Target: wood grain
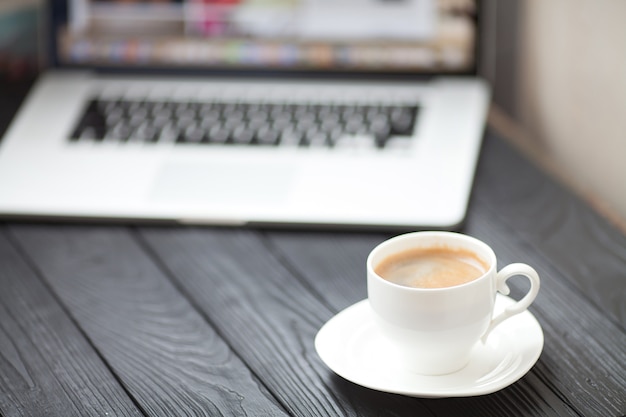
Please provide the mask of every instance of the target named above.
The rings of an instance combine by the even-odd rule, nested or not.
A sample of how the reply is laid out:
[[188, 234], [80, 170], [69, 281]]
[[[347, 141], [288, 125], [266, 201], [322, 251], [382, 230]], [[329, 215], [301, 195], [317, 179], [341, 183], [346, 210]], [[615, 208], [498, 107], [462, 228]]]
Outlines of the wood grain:
[[[416, 399], [372, 391], [347, 382], [333, 374], [317, 357], [313, 344], [314, 337], [321, 325], [341, 308], [362, 296], [365, 285], [363, 265], [356, 265], [364, 256], [362, 251], [381, 239], [383, 235], [311, 233], [303, 234], [270, 232], [269, 237], [253, 231], [194, 229], [183, 231], [175, 229], [145, 229], [142, 234], [170, 270], [183, 289], [212, 319], [222, 335], [240, 354], [244, 360], [294, 415], [379, 415], [382, 409], [387, 415], [436, 416], [452, 415], [481, 416], [509, 415], [515, 410], [515, 415], [578, 415], [575, 411], [537, 377], [532, 385], [522, 382], [495, 394], [482, 397], [441, 400]], [[275, 252], [277, 256], [273, 256], [262, 248]]]
[[11, 231], [50, 285], [130, 393], [146, 414], [153, 416], [177, 415], [212, 416], [247, 415], [284, 415], [281, 409], [235, 354], [150, 260], [132, 237], [127, 229], [111, 227], [49, 226], [12, 226]]
[[565, 280], [577, 288], [584, 297], [591, 301], [626, 332], [626, 236], [601, 217], [582, 201], [531, 164], [509, 146], [492, 134], [488, 134], [484, 142], [483, 151], [476, 178], [471, 209], [472, 214], [487, 210], [490, 216], [510, 228], [510, 235], [536, 248], [537, 256], [558, 268]]
[[[584, 415], [621, 415], [626, 413], [626, 335], [618, 324], [607, 318], [606, 312], [598, 308], [576, 287], [571, 284], [568, 278], [558, 266], [554, 265], [552, 260], [542, 256], [535, 245], [523, 241], [510, 239], [508, 226], [495, 221], [493, 214], [486, 210], [480, 210], [467, 225], [467, 232], [481, 238], [494, 248], [501, 266], [520, 261], [532, 264], [538, 271], [542, 279], [541, 291], [531, 308], [544, 329], [545, 344], [543, 353], [535, 369], [539, 377], [561, 397]], [[522, 281], [511, 282], [518, 298], [521, 294]]]
[[2, 228], [0, 234], [0, 414], [4, 416], [106, 416], [138, 416], [143, 415], [133, 403], [95, 351], [54, 298], [8, 241]]
[[[626, 298], [622, 296], [626, 272], [623, 260], [626, 249], [620, 235], [613, 233], [613, 228], [553, 182], [508, 150], [506, 146], [492, 138], [486, 140], [483, 159], [499, 161], [495, 167], [485, 163], [478, 174], [476, 190], [464, 232], [483, 239], [493, 247], [499, 257], [500, 266], [513, 262], [527, 262], [536, 267], [542, 276], [542, 287], [540, 295], [531, 309], [538, 317], [546, 334], [546, 346], [540, 361], [531, 373], [538, 385], [531, 387], [532, 401], [536, 403], [546, 399], [551, 390], [554, 399], [571, 405], [584, 415], [620, 415], [626, 413], [626, 336], [619, 322], [606, 319], [616, 312], [614, 305], [622, 306]], [[304, 235], [295, 233], [274, 232], [268, 234], [271, 245], [279, 252], [278, 257], [291, 266], [295, 274], [302, 277], [337, 310], [365, 297], [365, 259], [370, 249], [388, 236], [382, 235], [337, 235], [326, 233]], [[516, 297], [522, 295], [527, 282], [514, 280], [512, 284]], [[580, 273], [588, 263], [594, 267], [594, 279]], [[563, 221], [564, 213], [577, 213], [579, 222]], [[506, 196], [495, 201], [490, 192], [493, 188]], [[588, 295], [589, 288], [594, 289], [594, 298]], [[573, 271], [580, 272], [574, 279], [571, 275]], [[524, 172], [523, 179], [514, 173]], [[590, 252], [587, 257], [581, 254], [586, 250]], [[549, 244], [542, 236], [550, 237]]]
[[[619, 415], [626, 412], [626, 396], [623, 391], [626, 386], [626, 335], [574, 289], [569, 286], [566, 279], [550, 265], [535, 260], [540, 259], [531, 247], [517, 243], [509, 237], [510, 230], [495, 222], [488, 212], [472, 215], [465, 232], [484, 240], [494, 247], [501, 265], [523, 260], [534, 265], [542, 277], [542, 288], [539, 297], [531, 308], [544, 328], [546, 344], [540, 361], [526, 378], [503, 392], [508, 400], [519, 407], [528, 402], [535, 404], [545, 403], [544, 411], [559, 405], [563, 400], [584, 415]], [[326, 234], [305, 237], [295, 234], [273, 232], [269, 237], [285, 259], [292, 265], [302, 266], [296, 272], [306, 278], [315, 291], [328, 296], [334, 306], [338, 310], [360, 298], [366, 292], [365, 277], [365, 255], [354, 252], [373, 245], [379, 240], [374, 237], [356, 236], [351, 243], [346, 235], [337, 240]], [[355, 259], [354, 266], [344, 271], [329, 272], [325, 264], [315, 261], [325, 256], [329, 261], [338, 254], [346, 259]], [[512, 279], [513, 294], [519, 298], [527, 284], [523, 281]], [[335, 281], [344, 281], [342, 285], [336, 285]], [[537, 415], [536, 409], [527, 415]], [[527, 385], [527, 381], [533, 381], [532, 385]]]
[[255, 231], [247, 230], [190, 229], [147, 229], [141, 233], [165, 264], [185, 293], [209, 316], [220, 333], [292, 415], [354, 415], [354, 407], [359, 408], [359, 397], [347, 397], [328, 387], [329, 381], [321, 380], [318, 373], [322, 368], [312, 346], [312, 336], [321, 324], [331, 316], [329, 309], [281, 264], [268, 255], [263, 242]]

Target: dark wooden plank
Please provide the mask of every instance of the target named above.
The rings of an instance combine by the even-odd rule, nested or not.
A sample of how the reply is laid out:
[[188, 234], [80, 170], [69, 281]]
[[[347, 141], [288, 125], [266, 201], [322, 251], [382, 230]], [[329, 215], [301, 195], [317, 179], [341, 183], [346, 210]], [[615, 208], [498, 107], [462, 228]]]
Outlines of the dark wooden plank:
[[[337, 403], [334, 392], [318, 376], [318, 359], [311, 347], [311, 335], [329, 315], [328, 310], [279, 264], [269, 255], [255, 232], [247, 230], [175, 229], [148, 229], [142, 233], [186, 292], [213, 322], [221, 334], [242, 357], [254, 372], [293, 415], [336, 415], [349, 414], [352, 407]], [[293, 290], [293, 286], [297, 287], [301, 295]]]
[[[510, 228], [494, 222], [488, 211], [471, 216], [465, 232], [482, 239], [493, 246], [499, 258], [500, 265], [520, 261], [532, 264], [538, 269], [542, 277], [542, 288], [539, 297], [531, 308], [544, 328], [546, 343], [542, 357], [530, 374], [534, 383], [528, 387], [523, 385], [530, 380], [527, 376], [522, 382], [514, 385], [515, 389], [528, 391], [533, 403], [541, 402], [551, 395], [557, 401], [572, 405], [584, 415], [616, 415], [626, 412], [626, 348], [626, 335], [574, 289], [555, 267], [547, 263], [529, 247], [512, 236]], [[339, 310], [366, 296], [365, 271], [365, 258], [368, 251], [385, 237], [323, 234], [303, 236], [298, 234], [273, 232], [270, 236], [273, 243], [281, 252], [281, 256], [299, 276], [303, 276], [315, 291], [332, 303], [334, 309]], [[353, 259], [352, 266], [346, 265], [344, 271], [327, 267], [337, 255], [344, 260]], [[525, 286], [525, 281], [512, 280], [514, 295], [519, 297]], [[525, 402], [525, 398], [512, 396], [509, 401]], [[545, 404], [551, 408], [555, 404]], [[513, 394], [511, 389], [506, 395]]]
[[141, 416], [140, 412], [92, 347], [45, 286], [40, 281], [6, 238], [3, 227], [0, 231], [0, 415], [8, 416]]
[[[531, 308], [543, 327], [545, 340], [544, 351], [534, 371], [541, 380], [583, 415], [617, 416], [626, 414], [626, 334], [618, 324], [608, 318], [606, 311], [598, 309], [578, 288], [572, 285], [560, 264], [556, 260], [543, 257], [537, 246], [522, 239], [511, 238], [512, 232], [508, 225], [498, 222], [487, 207], [481, 207], [467, 224], [466, 232], [483, 240], [492, 246], [497, 254], [500, 265], [521, 261], [534, 265], [542, 278], [540, 293]], [[524, 280], [512, 282], [513, 293], [519, 298], [525, 285]]]
[[[473, 211], [490, 210], [490, 215], [515, 231], [516, 237], [535, 247], [540, 256], [558, 266], [563, 275], [600, 309], [621, 326], [622, 330], [626, 330], [626, 236], [618, 229], [612, 226], [577, 197], [532, 165], [506, 143], [491, 133], [486, 136], [474, 189], [472, 205]], [[622, 189], [615, 192], [626, 192], [626, 186]]]
[[11, 231], [55, 292], [145, 413], [154, 416], [177, 415], [212, 416], [219, 415], [284, 415], [283, 411], [240, 360], [146, 255], [127, 229], [110, 227], [50, 226], [13, 226]]
[[[571, 258], [565, 256], [568, 246], [580, 247], [579, 239], [585, 240], [585, 235], [574, 239], [567, 228], [579, 226], [562, 223], [563, 230], [553, 229], [551, 248], [559, 249], [554, 258], [545, 254], [541, 242], [535, 242], [527, 230], [532, 222], [524, 223], [525, 229], [521, 230], [509, 221], [509, 216], [499, 214], [500, 207], [487, 199], [487, 190], [482, 190], [482, 195], [473, 202], [464, 232], [477, 236], [492, 245], [499, 257], [500, 265], [518, 261], [529, 263], [537, 267], [543, 278], [540, 296], [531, 308], [541, 322], [546, 334], [546, 347], [538, 364], [524, 382], [533, 377], [537, 385], [522, 388], [534, 391], [533, 402], [551, 392], [584, 415], [618, 415], [626, 413], [626, 336], [618, 323], [607, 319], [610, 310], [597, 308], [590, 300], [584, 289], [573, 284], [569, 275]], [[269, 234], [271, 245], [279, 251], [278, 257], [298, 276], [302, 276], [312, 288], [330, 304], [332, 309], [339, 310], [366, 296], [365, 275], [365, 259], [370, 249], [388, 236], [384, 235], [339, 235], [327, 233], [305, 235], [286, 232], [274, 232]], [[612, 274], [626, 251], [594, 250], [596, 262], [595, 275], [605, 277], [605, 285], [610, 285], [619, 294], [622, 289], [624, 271], [616, 283]], [[544, 218], [557, 218], [567, 204], [582, 205], [548, 179], [544, 179], [556, 203], [544, 202], [539, 211]], [[517, 176], [512, 177], [516, 180], [499, 185], [515, 203], [514, 207], [521, 213], [525, 213], [524, 207], [534, 208], [537, 203], [525, 187], [518, 187]], [[484, 158], [503, 160], [508, 156], [499, 146], [488, 139]], [[595, 235], [612, 234], [612, 227], [594, 217], [590, 220], [580, 219], [584, 223], [594, 223], [591, 233]], [[517, 174], [531, 175], [535, 169], [522, 161], [517, 161]], [[508, 178], [493, 169], [481, 172], [481, 178]], [[512, 283], [517, 295], [522, 294], [525, 281]], [[497, 168], [504, 171], [511, 165], [504, 162]], [[586, 258], [574, 261], [579, 265], [585, 265]], [[558, 199], [563, 195], [567, 196], [566, 204]], [[607, 289], [606, 297], [609, 301], [613, 297]], [[585, 213], [584, 207], [577, 207], [576, 211]], [[539, 187], [536, 180], [533, 189]], [[518, 194], [528, 196], [522, 199]]]
[[[382, 239], [382, 235], [299, 233], [270, 233], [270, 240], [261, 233], [250, 230], [186, 229], [143, 229], [142, 233], [189, 297], [213, 319], [214, 325], [281, 402], [295, 415], [379, 415], [383, 410], [386, 415], [435, 416], [455, 415], [476, 416], [497, 416], [578, 415], [575, 411], [533, 374], [524, 379], [531, 382], [516, 384], [500, 392], [482, 397], [441, 400], [418, 399], [377, 392], [363, 388], [337, 377], [321, 362], [314, 349], [313, 340], [321, 325], [341, 308], [364, 296], [365, 281], [363, 252]], [[280, 252], [277, 246], [288, 249]]]
[[366, 272], [365, 265], [368, 254], [376, 245], [394, 235], [386, 233], [340, 234], [332, 232], [321, 232], [305, 234], [286, 231], [274, 231], [265, 233], [265, 237], [268, 241], [267, 247], [272, 248], [273, 253], [283, 264], [287, 265], [294, 275], [299, 277], [314, 289], [334, 313], [368, 297], [365, 282]]

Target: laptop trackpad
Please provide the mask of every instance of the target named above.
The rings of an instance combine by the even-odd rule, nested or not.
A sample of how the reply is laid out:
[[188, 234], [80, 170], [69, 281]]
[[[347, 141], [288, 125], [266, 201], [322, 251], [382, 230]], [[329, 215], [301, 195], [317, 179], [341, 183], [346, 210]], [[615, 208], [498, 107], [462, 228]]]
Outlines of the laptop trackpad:
[[280, 203], [287, 198], [295, 172], [295, 167], [288, 164], [276, 164], [269, 166], [265, 164], [223, 163], [195, 163], [169, 162], [159, 169], [156, 179], [149, 196], [150, 200], [157, 202], [176, 204], [215, 204], [219, 205], [242, 204], [266, 204], [270, 205]]

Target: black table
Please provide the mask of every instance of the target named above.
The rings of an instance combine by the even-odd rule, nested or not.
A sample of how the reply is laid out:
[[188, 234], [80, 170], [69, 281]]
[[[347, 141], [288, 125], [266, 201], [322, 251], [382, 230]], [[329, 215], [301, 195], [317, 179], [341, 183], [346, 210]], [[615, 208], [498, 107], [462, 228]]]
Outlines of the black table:
[[[543, 327], [546, 345], [538, 362], [524, 378], [499, 392], [478, 397], [441, 399], [412, 398], [369, 390], [338, 377], [321, 362], [312, 344], [319, 328], [337, 312], [366, 297], [365, 259], [371, 248], [392, 234], [324, 231], [270, 230], [259, 229], [5, 222], [0, 227], [0, 413], [4, 416], [127, 416], [264, 415], [505, 416], [616, 416], [626, 414], [626, 237], [560, 185], [549, 179], [489, 128], [485, 139], [466, 225], [462, 231], [492, 244], [501, 265], [520, 260], [535, 266], [543, 279], [540, 294], [530, 309]], [[524, 292], [524, 279], [512, 279], [514, 297]], [[11, 110], [4, 100], [3, 121]]]

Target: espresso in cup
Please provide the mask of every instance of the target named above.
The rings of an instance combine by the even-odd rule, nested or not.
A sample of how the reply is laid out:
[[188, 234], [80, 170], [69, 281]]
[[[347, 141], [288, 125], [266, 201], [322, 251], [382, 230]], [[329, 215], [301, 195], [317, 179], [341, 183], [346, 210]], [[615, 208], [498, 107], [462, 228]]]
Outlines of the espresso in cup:
[[442, 246], [432, 246], [434, 247], [415, 248], [392, 254], [381, 261], [375, 268], [375, 272], [384, 279], [396, 284], [416, 288], [443, 288], [461, 285], [479, 278], [488, 271], [490, 265], [472, 251]]
[[[368, 297], [378, 329], [402, 367], [418, 374], [429, 375], [439, 375], [456, 372], [468, 364], [476, 344], [485, 342], [493, 329], [508, 318], [525, 311], [535, 298], [540, 288], [540, 278], [532, 267], [519, 263], [509, 264], [498, 271], [496, 255], [487, 244], [475, 238], [457, 233], [424, 231], [409, 233], [394, 237], [381, 243], [371, 251], [366, 262]], [[526, 276], [530, 282], [530, 288], [524, 297], [494, 316], [494, 308], [497, 294], [508, 295], [507, 279], [517, 275]]]

